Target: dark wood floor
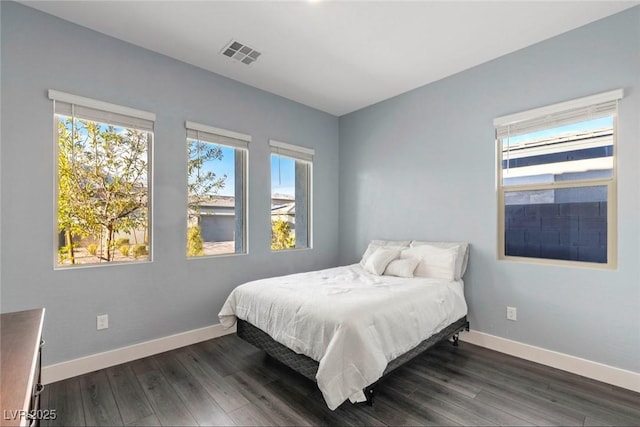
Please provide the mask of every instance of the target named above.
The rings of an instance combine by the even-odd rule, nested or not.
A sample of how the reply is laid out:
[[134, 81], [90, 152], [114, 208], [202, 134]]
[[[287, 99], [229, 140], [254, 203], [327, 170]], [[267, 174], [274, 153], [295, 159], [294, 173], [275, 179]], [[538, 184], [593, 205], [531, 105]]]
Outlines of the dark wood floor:
[[525, 361], [462, 342], [457, 349], [448, 343], [440, 344], [396, 371], [380, 383], [373, 407], [345, 403], [335, 411], [328, 410], [315, 384], [269, 358], [250, 345], [231, 335], [48, 385], [42, 397], [42, 408], [56, 409], [58, 419], [42, 424], [71, 426], [78, 425], [440, 425], [560, 425], [565, 426], [640, 425], [640, 394]]

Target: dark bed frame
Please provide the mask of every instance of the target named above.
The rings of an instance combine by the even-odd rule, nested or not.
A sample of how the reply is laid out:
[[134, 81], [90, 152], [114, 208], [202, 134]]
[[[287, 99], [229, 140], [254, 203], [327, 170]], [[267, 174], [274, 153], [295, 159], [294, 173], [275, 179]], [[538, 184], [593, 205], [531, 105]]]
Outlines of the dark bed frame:
[[[316, 383], [316, 374], [319, 366], [318, 362], [304, 355], [297, 353], [272, 339], [268, 334], [245, 320], [237, 319], [237, 335], [245, 341], [264, 351], [273, 358]], [[423, 341], [412, 349], [389, 362], [380, 379], [363, 390], [367, 399], [367, 404], [372, 405], [376, 384], [388, 374], [441, 341], [452, 338], [453, 345], [457, 347], [459, 333], [464, 330], [469, 330], [469, 323], [465, 316]]]

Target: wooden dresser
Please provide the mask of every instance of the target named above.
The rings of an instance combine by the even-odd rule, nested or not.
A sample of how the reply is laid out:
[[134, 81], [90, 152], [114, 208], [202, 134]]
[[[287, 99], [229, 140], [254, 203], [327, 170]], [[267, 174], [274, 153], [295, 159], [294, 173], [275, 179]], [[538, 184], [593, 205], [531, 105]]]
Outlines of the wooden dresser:
[[43, 344], [42, 333], [45, 308], [21, 311], [22, 312], [5, 313], [0, 315], [0, 327], [1, 333], [0, 340], [0, 372], [1, 392], [0, 396], [2, 411], [0, 415], [0, 426], [21, 426], [37, 425], [39, 420], [39, 395], [43, 388], [40, 375], [41, 367], [40, 353]]

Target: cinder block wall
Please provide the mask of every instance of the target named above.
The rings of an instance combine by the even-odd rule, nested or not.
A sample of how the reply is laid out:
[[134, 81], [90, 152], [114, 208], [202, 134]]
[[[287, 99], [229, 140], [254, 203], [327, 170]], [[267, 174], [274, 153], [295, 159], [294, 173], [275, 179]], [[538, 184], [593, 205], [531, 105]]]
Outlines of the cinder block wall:
[[584, 261], [591, 262], [607, 262], [607, 202], [580, 202], [578, 203], [559, 203], [516, 205], [507, 205], [505, 210], [506, 237], [505, 242], [507, 255]]

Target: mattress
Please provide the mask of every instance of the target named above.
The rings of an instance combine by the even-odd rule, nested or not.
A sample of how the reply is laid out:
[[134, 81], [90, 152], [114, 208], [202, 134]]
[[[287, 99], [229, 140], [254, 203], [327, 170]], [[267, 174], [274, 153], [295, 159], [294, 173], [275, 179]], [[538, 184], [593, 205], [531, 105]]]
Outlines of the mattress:
[[274, 340], [299, 353], [319, 362], [316, 380], [329, 408], [334, 409], [346, 400], [359, 401], [364, 400], [363, 389], [381, 377], [390, 361], [407, 352], [425, 340], [466, 315], [467, 311], [462, 282], [427, 278], [401, 278], [390, 276], [377, 276], [365, 272], [359, 264], [253, 281], [237, 287], [232, 291], [219, 314], [221, 322], [225, 327], [232, 327], [238, 318], [245, 320], [270, 335]]

